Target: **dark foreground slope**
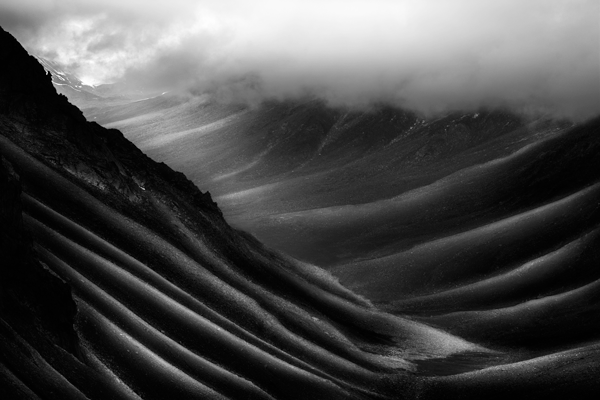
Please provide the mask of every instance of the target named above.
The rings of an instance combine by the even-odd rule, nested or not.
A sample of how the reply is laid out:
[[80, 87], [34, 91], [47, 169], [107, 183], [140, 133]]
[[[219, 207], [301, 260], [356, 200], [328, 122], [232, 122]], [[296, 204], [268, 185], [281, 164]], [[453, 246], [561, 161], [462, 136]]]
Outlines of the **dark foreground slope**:
[[465, 353], [492, 354], [489, 350], [420, 323], [382, 313], [317, 269], [271, 252], [249, 236], [230, 228], [208, 193], [202, 193], [181, 174], [150, 160], [118, 132], [86, 121], [81, 112], [56, 93], [41, 65], [26, 53], [10, 35], [0, 31], [0, 133], [2, 222], [1, 231], [0, 388], [4, 398], [49, 399], [218, 399], [291, 399], [412, 398], [421, 385], [417, 360], [442, 359]]

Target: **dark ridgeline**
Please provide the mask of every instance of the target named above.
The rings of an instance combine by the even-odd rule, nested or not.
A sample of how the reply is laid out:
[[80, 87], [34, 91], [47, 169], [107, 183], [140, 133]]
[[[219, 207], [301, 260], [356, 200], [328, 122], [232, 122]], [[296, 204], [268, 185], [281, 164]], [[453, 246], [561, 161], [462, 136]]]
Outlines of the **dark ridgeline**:
[[[524, 281], [507, 279], [500, 285], [439, 294], [435, 291], [483, 278], [473, 264], [485, 263], [490, 277], [528, 259], [518, 244], [498, 242], [517, 249], [508, 255], [469, 247], [472, 238], [430, 250], [420, 261], [435, 290], [424, 298], [398, 300], [395, 285], [427, 289], [417, 272], [404, 278], [391, 263], [374, 266], [387, 273], [369, 276], [369, 263], [348, 266], [340, 275], [350, 285], [394, 312], [411, 314], [477, 342], [499, 347], [494, 352], [418, 323], [384, 313], [319, 271], [266, 249], [251, 236], [230, 228], [209, 194], [200, 192], [185, 176], [149, 159], [120, 133], [86, 121], [81, 112], [54, 89], [42, 66], [7, 33], [0, 31], [0, 239], [0, 393], [14, 399], [208, 399], [487, 398], [531, 398], [542, 393], [577, 397], [597, 393], [599, 368], [597, 338], [597, 230], [596, 155], [599, 121], [593, 121], [536, 149], [533, 160], [511, 163], [511, 184], [504, 190], [525, 192], [508, 204], [518, 211], [583, 192], [561, 210], [543, 215], [527, 232], [541, 239], [526, 242], [539, 257], [580, 240], [575, 252], [565, 250], [567, 263], [555, 269], [552, 257], [539, 262], [560, 274], [533, 273]], [[567, 292], [566, 303], [560, 298], [524, 306], [527, 312], [476, 313], [477, 307], [517, 305], [535, 295], [547, 296]], [[435, 262], [458, 254], [467, 259], [445, 273], [435, 270]], [[564, 352], [539, 361], [514, 362], [554, 351]], [[500, 363], [500, 368], [477, 369]], [[495, 243], [493, 235], [484, 243]]]

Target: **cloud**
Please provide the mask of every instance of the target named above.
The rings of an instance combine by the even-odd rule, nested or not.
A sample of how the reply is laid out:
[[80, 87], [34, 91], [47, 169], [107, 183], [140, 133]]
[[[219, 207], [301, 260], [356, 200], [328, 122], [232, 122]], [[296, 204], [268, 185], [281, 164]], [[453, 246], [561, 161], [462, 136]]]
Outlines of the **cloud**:
[[362, 107], [384, 102], [429, 113], [454, 109], [470, 109], [485, 106], [507, 106], [522, 110], [536, 110], [577, 118], [587, 118], [600, 112], [600, 4], [595, 0], [419, 0], [272, 0], [148, 1], [4, 0], [0, 7], [0, 24], [15, 34], [32, 51], [69, 66], [85, 80], [96, 82], [125, 78], [133, 84], [164, 90], [214, 91], [225, 100], [258, 102], [266, 98], [282, 99], [315, 95], [333, 104]]

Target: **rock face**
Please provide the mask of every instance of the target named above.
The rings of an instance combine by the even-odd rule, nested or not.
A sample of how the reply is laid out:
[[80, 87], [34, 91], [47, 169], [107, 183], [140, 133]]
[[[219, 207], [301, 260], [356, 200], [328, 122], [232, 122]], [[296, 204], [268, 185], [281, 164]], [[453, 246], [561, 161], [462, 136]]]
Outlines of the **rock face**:
[[218, 213], [218, 209], [208, 193], [202, 193], [182, 174], [174, 171], [164, 165], [154, 163], [130, 142], [117, 130], [107, 130], [94, 123], [88, 123], [79, 109], [69, 103], [65, 96], [57, 93], [51, 83], [51, 77], [33, 56], [28, 55], [15, 39], [4, 33], [2, 41], [3, 50], [0, 58], [2, 75], [11, 79], [3, 79], [0, 89], [0, 112], [14, 121], [23, 131], [31, 130], [33, 134], [18, 134], [13, 137], [20, 145], [34, 147], [37, 151], [44, 154], [48, 161], [67, 170], [92, 185], [102, 188], [108, 187], [118, 192], [125, 192], [134, 198], [139, 187], [144, 184], [162, 185], [164, 180], [170, 183], [164, 187], [179, 193], [194, 197], [197, 206], [210, 209]]

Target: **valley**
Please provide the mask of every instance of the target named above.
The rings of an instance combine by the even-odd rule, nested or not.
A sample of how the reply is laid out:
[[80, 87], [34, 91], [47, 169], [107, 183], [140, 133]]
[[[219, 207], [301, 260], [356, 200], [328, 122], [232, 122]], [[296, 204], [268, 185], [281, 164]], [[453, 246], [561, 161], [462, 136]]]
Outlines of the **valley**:
[[581, 122], [522, 115], [503, 109], [454, 112], [429, 117], [383, 105], [364, 110], [335, 108], [317, 99], [270, 101], [254, 106], [218, 102], [212, 94], [137, 93], [116, 85], [90, 87], [48, 62], [29, 56], [10, 34], [0, 31], [2, 75], [21, 78], [0, 81], [0, 167], [2, 251], [0, 321], [0, 388], [14, 399], [345, 399], [530, 398], [534, 396], [593, 397], [600, 391], [599, 308], [600, 151], [599, 118]]

